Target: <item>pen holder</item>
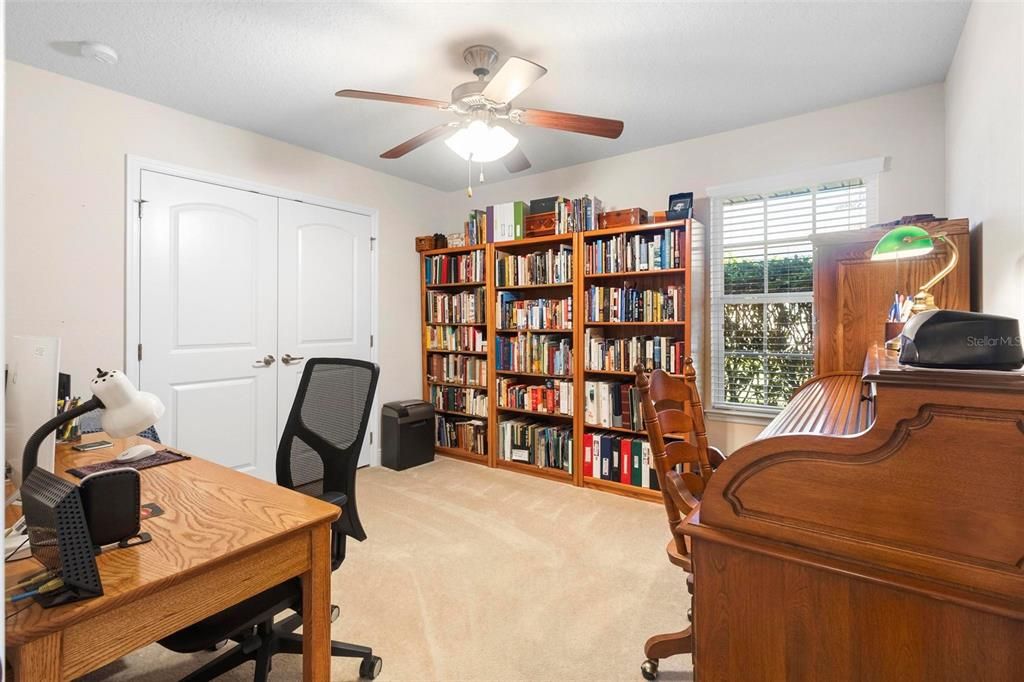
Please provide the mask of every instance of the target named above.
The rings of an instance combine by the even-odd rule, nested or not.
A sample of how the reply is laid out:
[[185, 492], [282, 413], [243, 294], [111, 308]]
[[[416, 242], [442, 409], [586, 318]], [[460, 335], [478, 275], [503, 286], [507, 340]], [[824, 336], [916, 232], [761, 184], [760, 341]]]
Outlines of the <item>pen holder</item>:
[[899, 350], [901, 345], [900, 340], [905, 323], [903, 322], [885, 322], [885, 348], [889, 350]]

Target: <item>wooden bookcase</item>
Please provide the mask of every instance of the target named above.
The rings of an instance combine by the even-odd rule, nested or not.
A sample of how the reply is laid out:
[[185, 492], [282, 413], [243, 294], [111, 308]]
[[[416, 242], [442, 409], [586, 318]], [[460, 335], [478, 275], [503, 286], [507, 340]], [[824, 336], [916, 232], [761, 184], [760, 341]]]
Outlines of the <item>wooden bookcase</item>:
[[[474, 354], [487, 359], [487, 382], [482, 388], [487, 391], [487, 454], [483, 455], [455, 448], [436, 447], [438, 454], [567, 483], [654, 501], [662, 499], [659, 491], [583, 475], [583, 438], [587, 432], [601, 431], [643, 437], [643, 432], [619, 427], [604, 427], [584, 423], [585, 380], [618, 380], [631, 383], [632, 371], [590, 370], [585, 367], [584, 339], [587, 329], [600, 329], [606, 337], [663, 336], [682, 343], [683, 356], [690, 355], [691, 321], [691, 220], [675, 221], [545, 236], [493, 244], [432, 250], [420, 254], [423, 351], [423, 398], [429, 402], [431, 381], [427, 378], [428, 356], [436, 351], [428, 349], [428, 325], [426, 319], [427, 292], [432, 289], [451, 291], [480, 288], [485, 291], [486, 352]], [[633, 284], [639, 288], [660, 288], [670, 285], [683, 285], [682, 320], [667, 322], [595, 322], [588, 319], [585, 301], [589, 286], [620, 287]], [[679, 267], [627, 272], [587, 273], [586, 246], [617, 236], [654, 235], [667, 229], [683, 231]], [[572, 473], [559, 469], [503, 459], [499, 452], [499, 421], [524, 416], [545, 424], [571, 426], [573, 437]], [[568, 377], [497, 368], [497, 338], [526, 334], [566, 334], [571, 341], [573, 366]], [[526, 298], [572, 298], [572, 325], [570, 329], [509, 329], [498, 326], [497, 296], [499, 291], [512, 291]], [[561, 244], [572, 248], [572, 280], [564, 283], [498, 286], [495, 260], [507, 254], [523, 255], [557, 249]], [[525, 384], [538, 384], [549, 378], [572, 381], [572, 415], [541, 413], [498, 405], [497, 386], [500, 378], [511, 378]], [[485, 279], [481, 282], [427, 286], [425, 280], [425, 261], [429, 256], [465, 254], [481, 250], [485, 255]], [[438, 412], [452, 417], [471, 416]]]

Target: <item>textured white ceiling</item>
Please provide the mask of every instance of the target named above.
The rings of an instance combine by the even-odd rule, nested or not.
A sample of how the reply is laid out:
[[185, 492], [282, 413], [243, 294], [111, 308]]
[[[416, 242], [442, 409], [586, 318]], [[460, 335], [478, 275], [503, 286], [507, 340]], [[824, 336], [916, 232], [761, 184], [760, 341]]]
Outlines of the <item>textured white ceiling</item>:
[[[617, 141], [539, 129], [513, 128], [537, 172], [745, 126], [945, 79], [970, 4], [966, 2], [554, 3], [379, 3], [95, 2], [7, 2], [7, 53], [9, 58], [269, 136], [441, 189], [454, 190], [466, 184], [467, 167], [439, 139], [399, 160], [378, 159], [379, 153], [451, 116], [416, 107], [335, 98], [333, 92], [347, 87], [447, 100], [453, 86], [473, 78], [461, 59], [462, 48], [474, 43], [492, 44], [505, 56], [518, 55], [545, 65], [550, 71], [516, 101], [516, 105], [618, 118], [625, 122], [624, 134]], [[71, 41], [96, 40], [114, 45], [122, 60], [112, 67], [68, 55]], [[500, 162], [486, 166], [489, 182], [508, 177]]]

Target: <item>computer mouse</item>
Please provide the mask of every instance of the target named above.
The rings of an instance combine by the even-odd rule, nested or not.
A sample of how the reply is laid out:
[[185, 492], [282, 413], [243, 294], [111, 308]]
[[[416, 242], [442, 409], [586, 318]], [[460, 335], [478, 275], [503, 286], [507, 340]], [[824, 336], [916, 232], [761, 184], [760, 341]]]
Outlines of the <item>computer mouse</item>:
[[129, 448], [116, 457], [116, 462], [133, 462], [154, 454], [155, 450], [152, 446], [145, 444], [140, 444]]

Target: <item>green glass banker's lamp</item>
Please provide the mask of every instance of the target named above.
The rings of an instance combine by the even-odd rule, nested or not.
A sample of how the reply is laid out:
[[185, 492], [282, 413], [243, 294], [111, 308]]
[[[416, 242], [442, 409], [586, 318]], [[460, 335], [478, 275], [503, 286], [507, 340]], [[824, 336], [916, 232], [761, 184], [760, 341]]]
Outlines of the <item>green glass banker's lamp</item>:
[[932, 235], [917, 225], [906, 225], [893, 228], [879, 240], [872, 253], [871, 260], [881, 261], [915, 257], [926, 255], [934, 250], [934, 240], [942, 240], [951, 251], [951, 258], [945, 266], [922, 286], [914, 297], [911, 313], [915, 314], [937, 308], [930, 290], [954, 269], [958, 261], [958, 250], [952, 240], [944, 233]]

